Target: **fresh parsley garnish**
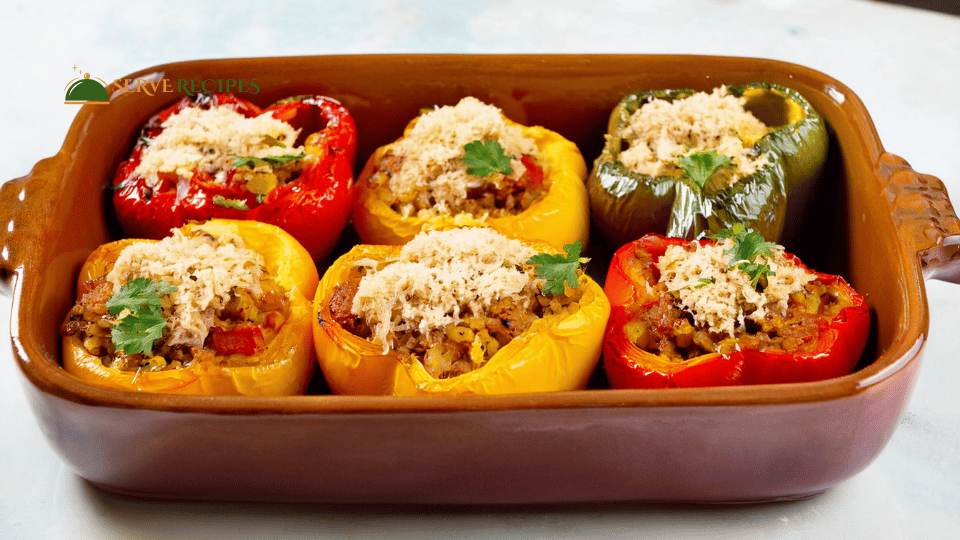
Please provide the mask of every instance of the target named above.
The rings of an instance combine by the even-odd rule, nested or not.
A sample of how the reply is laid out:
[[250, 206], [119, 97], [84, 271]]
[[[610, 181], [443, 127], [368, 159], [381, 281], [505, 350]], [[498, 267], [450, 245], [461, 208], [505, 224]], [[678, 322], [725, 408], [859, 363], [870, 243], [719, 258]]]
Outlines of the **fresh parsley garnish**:
[[273, 106], [284, 104], [304, 101], [309, 102], [315, 96], [308, 94], [292, 96], [280, 100], [274, 103]]
[[750, 263], [742, 261], [735, 266], [748, 275], [751, 279], [751, 286], [756, 287], [762, 277], [776, 275], [774, 273], [768, 264]]
[[731, 162], [731, 158], [722, 154], [718, 154], [716, 150], [700, 152], [681, 157], [679, 164], [689, 177], [700, 189], [704, 188], [707, 182], [716, 171]]
[[723, 253], [730, 255], [732, 262], [736, 262], [743, 261], [752, 262], [759, 256], [772, 256], [772, 249], [778, 248], [777, 244], [765, 241], [764, 237], [758, 232], [748, 229], [741, 223], [736, 223], [729, 229], [722, 230], [711, 236], [715, 238], [729, 238], [733, 240], [734, 246]]
[[542, 290], [542, 294], [561, 294], [565, 292], [564, 284], [575, 289], [578, 285], [578, 277], [576, 272], [580, 265], [589, 261], [589, 258], [580, 258], [582, 244], [579, 240], [563, 247], [567, 255], [542, 253], [532, 256], [525, 264], [533, 266], [537, 276], [547, 281]]
[[250, 156], [238, 156], [231, 154], [234, 159], [231, 165], [235, 168], [244, 167], [254, 168], [261, 165], [278, 166], [306, 157], [306, 153], [302, 152], [297, 155], [286, 155], [258, 157]]
[[218, 206], [246, 211], [250, 209], [244, 201], [239, 199], [230, 199], [220, 195], [214, 195], [212, 199], [213, 204]]
[[463, 161], [467, 166], [467, 173], [474, 176], [485, 177], [494, 172], [499, 172], [505, 175], [513, 174], [513, 170], [509, 158], [497, 140], [487, 139], [482, 141], [476, 140], [463, 146], [465, 151]]
[[768, 264], [762, 264], [755, 261], [760, 256], [770, 257], [773, 255], [772, 250], [778, 247], [776, 243], [767, 242], [759, 232], [750, 230], [740, 223], [735, 223], [731, 228], [722, 230], [711, 236], [712, 238], [725, 239], [729, 238], [735, 243], [723, 253], [731, 257], [729, 268], [736, 268], [746, 273], [751, 279], [751, 283], [755, 288], [762, 276], [775, 275]]
[[152, 139], [145, 137], [142, 136], [138, 138], [138, 141], [144, 145], [144, 146], [148, 146], [152, 143]]
[[266, 133], [263, 137], [263, 142], [268, 145], [285, 148], [288, 146], [284, 142]]
[[697, 284], [689, 284], [680, 288], [675, 290], [681, 290], [693, 288], [694, 289], [699, 289], [711, 284], [715, 282], [715, 279], [712, 277], [707, 277], [703, 278], [699, 278]]
[[161, 296], [177, 291], [175, 287], [164, 281], [155, 281], [148, 278], [140, 277], [131, 280], [122, 286], [106, 303], [109, 313], [115, 316], [121, 315], [118, 322], [113, 328], [111, 334], [114, 345], [125, 354], [150, 354], [154, 344], [162, 335], [166, 322], [161, 313]]

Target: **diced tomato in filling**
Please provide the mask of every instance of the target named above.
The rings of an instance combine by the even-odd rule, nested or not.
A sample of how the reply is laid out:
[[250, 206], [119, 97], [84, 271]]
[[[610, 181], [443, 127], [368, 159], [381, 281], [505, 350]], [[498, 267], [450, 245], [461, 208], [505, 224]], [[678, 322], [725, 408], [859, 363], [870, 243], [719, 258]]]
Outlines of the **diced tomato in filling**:
[[264, 326], [268, 328], [276, 330], [278, 327], [278, 323], [281, 323], [279, 313], [272, 311], [267, 314]]
[[229, 330], [225, 330], [215, 326], [210, 335], [210, 344], [219, 355], [240, 354], [252, 356], [260, 352], [264, 346], [264, 339], [262, 330], [259, 326], [252, 324], [241, 324]]
[[543, 172], [543, 168], [537, 164], [535, 160], [530, 155], [523, 155], [521, 158], [521, 162], [526, 168], [524, 176], [527, 185], [534, 186], [542, 185], [544, 173]]

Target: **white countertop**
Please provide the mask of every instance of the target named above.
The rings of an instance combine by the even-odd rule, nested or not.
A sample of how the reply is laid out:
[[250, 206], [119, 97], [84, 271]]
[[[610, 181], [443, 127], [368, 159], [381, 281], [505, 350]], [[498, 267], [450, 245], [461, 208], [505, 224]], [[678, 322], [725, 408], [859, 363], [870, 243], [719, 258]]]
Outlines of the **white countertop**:
[[[0, 181], [25, 175], [38, 160], [56, 153], [78, 108], [63, 104], [64, 85], [77, 75], [72, 66], [108, 81], [152, 65], [197, 58], [384, 52], [449, 52], [682, 53], [765, 57], [797, 63], [822, 71], [851, 87], [867, 105], [885, 148], [907, 159], [918, 172], [939, 176], [960, 206], [960, 18], [861, 0], [696, 0], [495, 2], [363, 0], [316, 4], [281, 0], [260, 14], [258, 2], [240, 1], [227, 10], [190, 1], [154, 2], [142, 5], [112, 0], [68, 3], [5, 1], [0, 6]], [[960, 538], [960, 375], [960, 286], [932, 280], [926, 283], [931, 322], [929, 338], [917, 385], [898, 430], [876, 461], [859, 474], [819, 496], [804, 501], [742, 506], [617, 505], [521, 508], [411, 509], [288, 505], [155, 502], [110, 495], [93, 488], [66, 468], [42, 436], [24, 396], [8, 338], [0, 346], [0, 406], [4, 416], [0, 437], [0, 538], [347, 538], [388, 536], [396, 538], [890, 538]], [[0, 325], [9, 337], [10, 299], [0, 297]]]

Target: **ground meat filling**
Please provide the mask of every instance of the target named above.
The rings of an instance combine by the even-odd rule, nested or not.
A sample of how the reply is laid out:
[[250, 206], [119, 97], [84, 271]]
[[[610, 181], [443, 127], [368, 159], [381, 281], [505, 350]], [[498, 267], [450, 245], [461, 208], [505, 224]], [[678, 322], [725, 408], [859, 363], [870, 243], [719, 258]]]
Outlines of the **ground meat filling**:
[[[486, 178], [476, 180], [478, 185], [467, 188], [465, 199], [445, 204], [447, 212], [453, 215], [464, 213], [477, 217], [485, 216], [498, 217], [521, 214], [549, 193], [549, 185], [542, 168], [531, 155], [523, 155], [519, 161], [525, 166], [518, 176], [516, 170], [509, 176], [494, 172]], [[425, 190], [413, 194], [403, 195], [390, 194], [388, 203], [395, 212], [403, 214], [420, 214], [421, 211], [433, 213], [439, 202], [432, 191]], [[384, 184], [401, 169], [404, 157], [388, 154], [381, 163], [378, 174]]]
[[[465, 97], [454, 106], [437, 107], [420, 115], [402, 138], [388, 146], [379, 161], [371, 182], [377, 186], [380, 199], [403, 217], [432, 218], [437, 216], [467, 214], [479, 219], [519, 214], [529, 208], [549, 191], [549, 174], [545, 173], [546, 161], [537, 139], [528, 135], [529, 130], [507, 120], [500, 109], [471, 97]], [[477, 159], [491, 167], [477, 167]]]
[[709, 93], [699, 92], [684, 98], [669, 101], [665, 99], [649, 98], [627, 119], [622, 131], [622, 143], [625, 147], [620, 155], [620, 161], [629, 169], [642, 175], [681, 177], [687, 174], [679, 164], [680, 158], [694, 153], [713, 150], [732, 159], [733, 167], [724, 167], [717, 171], [716, 181], [726, 188], [770, 163], [769, 157], [755, 146], [756, 141], [766, 134], [769, 128], [744, 108], [745, 98], [730, 95], [722, 85]]
[[[275, 280], [267, 278], [260, 281], [261, 295], [235, 287], [229, 300], [223, 308], [215, 312], [213, 325], [202, 347], [168, 344], [168, 331], [155, 343], [150, 355], [125, 353], [115, 348], [110, 332], [118, 320], [108, 310], [106, 304], [113, 294], [113, 287], [105, 277], [85, 282], [81, 290], [85, 291], [70, 311], [61, 329], [61, 335], [76, 335], [89, 354], [99, 357], [105, 367], [131, 372], [172, 370], [190, 366], [198, 362], [216, 362], [228, 366], [252, 365], [258, 362], [256, 355], [272, 340], [290, 314], [286, 293]], [[168, 309], [165, 301], [164, 312]]]
[[[183, 191], [190, 185], [217, 185], [253, 195], [250, 202], [259, 202], [274, 189], [298, 180], [315, 157], [311, 147], [295, 146], [300, 132], [287, 124], [270, 116], [247, 118], [235, 111], [231, 104], [213, 107], [201, 102], [198, 106], [185, 108], [162, 121], [156, 116], [144, 127], [140, 141], [142, 151], [134, 173], [144, 177], [148, 188], [161, 191]], [[299, 159], [289, 159], [288, 156], [304, 156]]]
[[[568, 289], [564, 295], [542, 294], [534, 281], [524, 291], [526, 299], [519, 303], [512, 299], [503, 299], [492, 305], [482, 317], [468, 317], [455, 324], [448, 325], [440, 336], [422, 334], [415, 327], [395, 334], [395, 352], [416, 357], [423, 365], [430, 375], [437, 379], [451, 378], [474, 370], [482, 366], [501, 348], [526, 331], [536, 319], [555, 314], [566, 314], [576, 312], [583, 294], [583, 287]], [[334, 288], [329, 304], [334, 320], [349, 332], [363, 338], [368, 338], [374, 333], [366, 321], [352, 313], [352, 302], [366, 269], [356, 267], [348, 280]], [[579, 272], [582, 284], [586, 278]]]
[[785, 312], [768, 311], [761, 321], [746, 319], [742, 325], [736, 325], [733, 336], [697, 326], [691, 313], [684, 309], [676, 294], [659, 281], [659, 272], [648, 252], [638, 249], [632, 262], [634, 268], [650, 287], [648, 294], [627, 310], [634, 312], [634, 318], [624, 326], [628, 337], [639, 349], [658, 355], [670, 361], [679, 362], [710, 353], [729, 353], [742, 349], [762, 351], [773, 350], [801, 353], [816, 352], [819, 337], [834, 317], [844, 308], [852, 305], [850, 298], [842, 293], [835, 283], [825, 283], [815, 280], [807, 284], [801, 291], [791, 294]]

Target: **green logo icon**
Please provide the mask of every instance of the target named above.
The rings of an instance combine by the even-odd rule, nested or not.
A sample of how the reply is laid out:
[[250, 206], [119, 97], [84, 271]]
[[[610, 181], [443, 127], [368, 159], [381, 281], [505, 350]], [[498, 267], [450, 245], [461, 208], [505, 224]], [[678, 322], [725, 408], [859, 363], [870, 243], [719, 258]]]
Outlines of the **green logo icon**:
[[66, 88], [65, 100], [65, 104], [108, 104], [109, 98], [105, 83], [97, 78], [91, 78], [90, 73], [85, 73], [82, 79], [76, 79], [71, 81]]

